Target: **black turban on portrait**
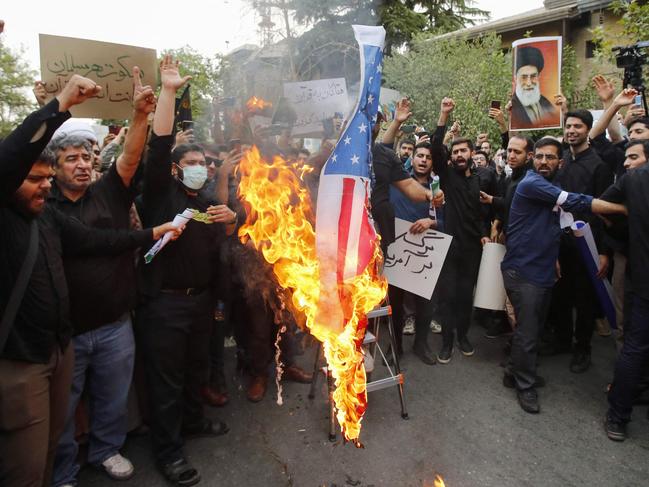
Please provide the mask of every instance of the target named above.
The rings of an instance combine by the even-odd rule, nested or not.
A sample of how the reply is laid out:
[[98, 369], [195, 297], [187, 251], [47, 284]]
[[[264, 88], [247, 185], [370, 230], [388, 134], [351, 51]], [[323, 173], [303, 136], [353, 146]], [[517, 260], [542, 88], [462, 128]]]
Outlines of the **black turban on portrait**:
[[529, 46], [519, 47], [516, 54], [516, 71], [518, 71], [521, 67], [530, 65], [535, 66], [540, 73], [543, 69], [544, 65], [544, 60], [543, 56], [541, 52], [538, 48]]

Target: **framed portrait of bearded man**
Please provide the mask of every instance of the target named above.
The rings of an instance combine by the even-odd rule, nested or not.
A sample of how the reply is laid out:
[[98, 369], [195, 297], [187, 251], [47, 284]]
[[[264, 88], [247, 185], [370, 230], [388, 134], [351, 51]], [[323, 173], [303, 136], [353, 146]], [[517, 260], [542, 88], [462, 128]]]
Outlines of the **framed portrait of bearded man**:
[[561, 128], [563, 120], [560, 106], [556, 104], [557, 98], [560, 94], [562, 38], [558, 36], [520, 39], [513, 43], [513, 86], [512, 107], [510, 119], [510, 130], [515, 131]]

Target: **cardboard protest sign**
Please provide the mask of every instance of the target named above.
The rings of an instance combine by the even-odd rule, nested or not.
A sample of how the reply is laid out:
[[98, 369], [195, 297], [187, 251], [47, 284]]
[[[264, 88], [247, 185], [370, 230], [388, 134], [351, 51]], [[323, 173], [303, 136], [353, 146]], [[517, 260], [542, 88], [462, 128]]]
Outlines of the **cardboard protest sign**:
[[413, 223], [397, 218], [395, 224], [396, 239], [388, 248], [384, 266], [384, 274], [390, 284], [428, 299], [432, 297], [433, 293], [451, 243], [452, 236], [433, 230], [429, 230], [420, 234], [413, 234], [408, 231]]
[[510, 120], [510, 130], [514, 131], [525, 130], [535, 130], [561, 128], [563, 124], [561, 109], [555, 105], [555, 97], [561, 93], [561, 73], [562, 39], [559, 35], [555, 37], [546, 37], [528, 38], [515, 41], [512, 45], [514, 50], [513, 65], [513, 87], [512, 108]]
[[346, 83], [344, 78], [331, 79], [284, 83], [284, 96], [295, 114], [296, 118], [293, 124], [292, 136], [321, 136], [336, 137], [348, 110], [348, 99]]
[[139, 67], [143, 77], [142, 84], [156, 86], [157, 72], [156, 50], [152, 49], [81, 39], [39, 34], [41, 69], [41, 78], [49, 95], [54, 96], [59, 93], [73, 74], [78, 74], [93, 80], [102, 87], [102, 93], [97, 97], [71, 109], [74, 117], [114, 119], [129, 119], [132, 114], [132, 99], [133, 85], [132, 70], [134, 65]]

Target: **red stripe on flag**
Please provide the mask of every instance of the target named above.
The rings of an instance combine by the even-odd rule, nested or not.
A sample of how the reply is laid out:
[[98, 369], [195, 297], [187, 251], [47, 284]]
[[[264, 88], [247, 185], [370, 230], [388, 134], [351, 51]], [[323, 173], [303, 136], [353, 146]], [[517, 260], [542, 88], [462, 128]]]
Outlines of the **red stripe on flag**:
[[370, 223], [367, 211], [366, 205], [363, 209], [361, 227], [359, 239], [357, 275], [363, 274], [372, 257], [373, 251], [373, 243], [376, 237], [374, 229]]
[[338, 241], [337, 264], [337, 280], [340, 285], [344, 279], [344, 274], [348, 241], [353, 203], [355, 180], [351, 178], [343, 178], [343, 183], [340, 213], [338, 225]]

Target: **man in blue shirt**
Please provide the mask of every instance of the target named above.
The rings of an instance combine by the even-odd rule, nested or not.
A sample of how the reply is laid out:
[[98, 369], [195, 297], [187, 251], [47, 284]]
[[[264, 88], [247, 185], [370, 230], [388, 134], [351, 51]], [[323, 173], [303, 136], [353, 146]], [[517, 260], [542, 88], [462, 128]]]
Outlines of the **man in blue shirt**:
[[501, 266], [506, 291], [515, 311], [517, 326], [514, 334], [510, 359], [504, 379], [504, 386], [512, 384], [516, 387], [518, 400], [522, 409], [530, 414], [540, 412], [536, 387], [538, 379], [536, 375], [537, 341], [548, 311], [552, 288], [557, 279], [556, 263], [558, 258], [561, 232], [559, 207], [567, 211], [601, 213], [624, 213], [626, 207], [596, 199], [591, 196], [563, 191], [551, 182], [561, 163], [562, 146], [553, 138], [545, 137], [536, 143], [534, 149], [534, 171], [529, 171], [517, 187], [511, 206], [507, 231], [507, 250]]
[[[425, 232], [429, 229], [443, 230], [443, 208], [436, 208], [436, 220], [430, 219], [430, 202], [413, 202], [398, 189], [390, 185], [390, 202], [394, 208], [395, 217], [413, 223], [408, 232], [415, 234], [420, 234]], [[435, 296], [429, 300], [419, 296], [414, 296], [416, 309], [415, 336], [413, 351], [418, 358], [428, 365], [433, 365], [437, 362], [428, 342], [430, 331], [429, 325], [432, 318]], [[415, 147], [411, 175], [423, 188], [429, 189], [432, 181], [433, 156], [429, 142], [422, 142]], [[402, 342], [402, 335], [404, 326], [403, 305], [404, 297], [407, 292], [390, 284], [388, 291], [393, 313], [397, 353], [400, 357], [403, 353]]]

